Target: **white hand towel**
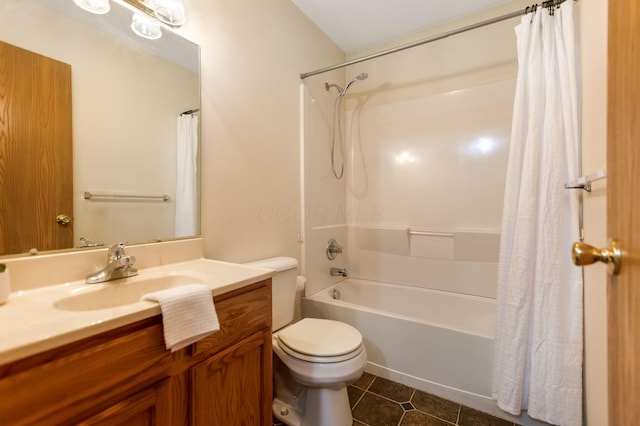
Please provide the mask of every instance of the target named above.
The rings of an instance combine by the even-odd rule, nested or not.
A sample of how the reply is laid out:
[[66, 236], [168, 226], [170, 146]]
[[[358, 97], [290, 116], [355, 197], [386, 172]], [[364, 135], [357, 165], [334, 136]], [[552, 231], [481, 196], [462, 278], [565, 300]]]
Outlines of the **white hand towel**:
[[210, 288], [206, 285], [200, 284], [190, 284], [143, 295], [141, 300], [148, 300], [160, 303], [163, 319], [165, 346], [173, 352], [185, 347], [219, 330], [220, 326], [214, 305]]

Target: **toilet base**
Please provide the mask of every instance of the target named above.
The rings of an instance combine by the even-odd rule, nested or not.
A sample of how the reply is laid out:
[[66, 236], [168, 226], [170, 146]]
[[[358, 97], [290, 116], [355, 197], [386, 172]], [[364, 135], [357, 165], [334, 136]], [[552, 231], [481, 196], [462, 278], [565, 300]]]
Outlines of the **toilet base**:
[[272, 405], [273, 415], [279, 420], [285, 424], [289, 426], [302, 426], [301, 420], [299, 416], [295, 410], [289, 405], [282, 401], [277, 398], [275, 398]]
[[309, 387], [305, 389], [304, 413], [300, 413], [291, 405], [277, 398], [273, 400], [273, 415], [288, 426], [351, 426], [353, 422], [346, 385], [339, 388], [317, 388]]

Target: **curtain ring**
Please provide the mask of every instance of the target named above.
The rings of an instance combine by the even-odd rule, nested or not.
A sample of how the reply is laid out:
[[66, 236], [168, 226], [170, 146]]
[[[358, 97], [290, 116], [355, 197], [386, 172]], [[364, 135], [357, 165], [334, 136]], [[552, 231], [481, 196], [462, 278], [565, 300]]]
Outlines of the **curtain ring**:
[[534, 18], [534, 14], [535, 14], [537, 10], [538, 4], [533, 4], [535, 5], [530, 6], [530, 8], [529, 12], [531, 13], [530, 24], [532, 24]]

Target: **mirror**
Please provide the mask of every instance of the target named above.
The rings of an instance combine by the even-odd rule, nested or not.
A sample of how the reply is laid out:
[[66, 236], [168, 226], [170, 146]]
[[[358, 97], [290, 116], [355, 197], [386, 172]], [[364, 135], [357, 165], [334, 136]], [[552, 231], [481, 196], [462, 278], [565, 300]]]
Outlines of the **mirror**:
[[[142, 39], [131, 31], [132, 10], [127, 5], [111, 1], [111, 11], [105, 15], [94, 15], [77, 8], [71, 0], [3, 0], [0, 9], [0, 41], [69, 65], [71, 78], [72, 159], [66, 168], [72, 173], [72, 213], [61, 211], [54, 215], [70, 216], [67, 225], [56, 222], [56, 217], [46, 218], [51, 225], [72, 227], [73, 242], [63, 248], [77, 248], [95, 243], [108, 245], [121, 241], [131, 244], [199, 235], [199, 202], [197, 170], [178, 170], [176, 152], [185, 136], [178, 133], [185, 117], [196, 134], [190, 138], [197, 144], [197, 113], [182, 115], [185, 111], [198, 111], [200, 102], [199, 47], [162, 26], [162, 38], [155, 40]], [[35, 168], [35, 173], [27, 174], [23, 180], [29, 181], [37, 174], [50, 168], [48, 161], [33, 155], [23, 164], [12, 164], [17, 169]], [[0, 122], [0, 170], [14, 159], [2, 145], [11, 135]], [[16, 226], [11, 215], [0, 209], [0, 234], [5, 234]], [[195, 186], [187, 195], [181, 195], [176, 183], [179, 176], [190, 176]], [[182, 227], [184, 209], [180, 203], [182, 198], [189, 198], [193, 202], [187, 209], [192, 226]], [[0, 67], [0, 111], [4, 112], [8, 90], [3, 90], [3, 67]], [[22, 115], [13, 117], [12, 122], [24, 127], [38, 119]], [[42, 247], [34, 243], [16, 251], [0, 252], [0, 255], [15, 255], [33, 248], [42, 251]], [[37, 193], [21, 194], [36, 205], [48, 197]]]

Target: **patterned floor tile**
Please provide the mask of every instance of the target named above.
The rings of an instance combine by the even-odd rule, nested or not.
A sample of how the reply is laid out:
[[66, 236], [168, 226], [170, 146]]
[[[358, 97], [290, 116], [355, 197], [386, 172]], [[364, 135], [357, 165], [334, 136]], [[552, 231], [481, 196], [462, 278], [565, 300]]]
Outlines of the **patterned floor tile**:
[[348, 386], [347, 390], [349, 399], [350, 407], [353, 411], [353, 409], [356, 404], [360, 399], [364, 393], [365, 391], [359, 388], [352, 386]]
[[362, 376], [354, 383], [351, 385], [365, 390], [370, 386], [370, 385], [376, 377], [375, 375], [365, 372], [364, 372]]
[[393, 426], [398, 425], [405, 411], [396, 403], [369, 392], [366, 392], [362, 398], [357, 404], [353, 410], [353, 415], [354, 419], [362, 422], [370, 426]]
[[502, 419], [498, 418], [488, 414], [463, 406], [462, 405], [458, 424], [461, 426], [513, 426], [515, 423]]
[[460, 408], [460, 404], [417, 390], [416, 390], [411, 401], [415, 408], [426, 413], [441, 419], [455, 424], [457, 421]]
[[399, 383], [394, 382], [390, 380], [379, 377], [376, 377], [369, 387], [368, 391], [369, 391], [393, 400], [400, 403], [410, 401], [412, 394], [413, 396], [414, 389]]
[[[463, 406], [459, 404], [365, 372], [362, 377], [347, 389], [353, 416], [353, 426], [518, 426], [512, 422]], [[273, 421], [274, 426], [283, 426], [274, 416]]]
[[406, 413], [399, 426], [452, 426], [452, 424], [419, 411], [411, 411]]

